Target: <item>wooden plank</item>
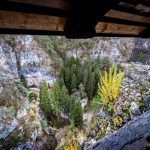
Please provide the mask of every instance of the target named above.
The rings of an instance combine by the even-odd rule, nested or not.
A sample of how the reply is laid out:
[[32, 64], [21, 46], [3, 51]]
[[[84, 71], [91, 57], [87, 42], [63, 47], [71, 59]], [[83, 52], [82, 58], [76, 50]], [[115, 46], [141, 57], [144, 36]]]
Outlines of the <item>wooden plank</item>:
[[62, 17], [49, 16], [43, 15], [34, 14], [24, 13], [8, 11], [4, 11], [0, 10], [0, 28], [21, 29], [25, 29], [42, 30], [47, 30], [58, 31], [62, 31], [64, 30], [64, 26], [66, 21], [66, 18]]
[[150, 25], [150, 23], [139, 22], [135, 21], [126, 20], [118, 18], [109, 17], [103, 16], [105, 17], [100, 17], [99, 21], [102, 22], [110, 23], [114, 23], [128, 25], [138, 26], [149, 27]]
[[136, 26], [123, 25], [121, 24], [109, 23], [99, 22], [96, 27], [96, 33], [102, 33], [117, 34], [127, 34], [134, 35], [138, 35], [147, 28], [144, 27]]
[[133, 21], [141, 22], [146, 23], [150, 23], [150, 18], [148, 17], [146, 17], [138, 15], [132, 14], [125, 12], [118, 11], [116, 10], [112, 10], [112, 9], [106, 13], [105, 16], [108, 17], [116, 18], [121, 19]]
[[28, 29], [13, 29], [7, 28], [9, 29], [5, 28], [0, 28], [0, 34], [21, 34], [26, 35], [24, 34], [29, 35], [58, 35], [56, 36], [60, 35], [58, 36], [64, 36], [64, 34], [65, 36], [64, 31], [57, 31], [43, 30], [36, 30], [30, 29], [32, 30]]
[[4, 10], [17, 12], [30, 13], [44, 15], [56, 16], [61, 17], [67, 17], [69, 14], [70, 10], [68, 10], [56, 8], [45, 6], [36, 5], [36, 2], [35, 5], [24, 3], [19, 3], [11, 1], [5, 0], [7, 1], [2, 1], [4, 2], [0, 3], [0, 10]]
[[49, 7], [63, 9], [67, 10], [70, 9], [71, 6], [69, 5], [71, 5], [69, 0], [7, 0], [5, 1], [17, 2], [26, 4], [30, 4], [35, 5]]

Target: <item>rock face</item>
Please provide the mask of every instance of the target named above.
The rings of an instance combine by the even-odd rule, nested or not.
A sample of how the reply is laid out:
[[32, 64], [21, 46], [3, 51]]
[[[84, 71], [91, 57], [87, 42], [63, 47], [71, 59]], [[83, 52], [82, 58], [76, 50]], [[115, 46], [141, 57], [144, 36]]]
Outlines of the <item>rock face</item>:
[[50, 56], [45, 52], [41, 45], [40, 45], [34, 40], [33, 36], [25, 35], [16, 35], [18, 36], [13, 36], [13, 40], [8, 36], [3, 36], [0, 40], [0, 80], [11, 78], [14, 79], [18, 79], [21, 74], [25, 76], [27, 78], [29, 86], [35, 85], [39, 85], [39, 82], [45, 80], [51, 84], [55, 81], [55, 76], [54, 78], [53, 73], [52, 62]]
[[[149, 111], [144, 114], [130, 122], [123, 127], [119, 129], [119, 130], [103, 139], [99, 141], [95, 144], [87, 149], [88, 150], [122, 150], [122, 149], [126, 150], [126, 148], [129, 143], [135, 142], [135, 140], [139, 140], [140, 140], [142, 136], [144, 139], [142, 140], [146, 141], [146, 137], [147, 139], [150, 135], [149, 124], [150, 126], [150, 111]], [[147, 142], [144, 143], [147, 143], [147, 144], [143, 145], [142, 150], [147, 149], [145, 148], [150, 148], [149, 146]], [[140, 143], [138, 144], [137, 145], [136, 150], [141, 150], [140, 147], [141, 147], [140, 144], [141, 142], [137, 141]], [[128, 150], [133, 145], [131, 144], [132, 145], [128, 146]], [[136, 143], [133, 143], [134, 144]]]
[[144, 65], [137, 63], [131, 63], [129, 64], [122, 64], [122, 66], [124, 69], [124, 70], [128, 77], [135, 81], [136, 83], [140, 83], [141, 85], [145, 86], [145, 88], [149, 89], [150, 85], [150, 65]]
[[[54, 149], [57, 145], [57, 141], [55, 137], [55, 134], [51, 127], [47, 125], [47, 121], [40, 109], [38, 100], [36, 99], [32, 100], [32, 102], [26, 97], [25, 97], [19, 93], [17, 89], [13, 83], [13, 81], [9, 82], [8, 81], [4, 83], [1, 83], [4, 88], [0, 96], [0, 145], [0, 149], [8, 149], [18, 150], [35, 148], [38, 149], [38, 143], [41, 143], [42, 147], [41, 146], [40, 150], [49, 149], [49, 150]], [[13, 91], [11, 88], [9, 87], [13, 87]]]
[[125, 57], [128, 58], [129, 58], [133, 48], [134, 48], [135, 44], [135, 39], [133, 38], [113, 38], [109, 40], [100, 40], [92, 50], [91, 55], [92, 58], [103, 57], [104, 57], [108, 56], [112, 61], [117, 62], [122, 62]]
[[[85, 149], [90, 146], [92, 146], [90, 140], [92, 139], [96, 139], [96, 141], [103, 138], [105, 136], [108, 141], [105, 143], [106, 145], [103, 145], [103, 141], [102, 139], [102, 143], [99, 144], [98, 149], [95, 145], [97, 145], [97, 141], [96, 144], [89, 150], [97, 150], [101, 149], [106, 150], [112, 149], [113, 145], [109, 145], [107, 148], [107, 142], [109, 143], [109, 140], [111, 141], [111, 138], [115, 137], [111, 137], [107, 139], [107, 136], [109, 137], [109, 135], [113, 133], [117, 130], [122, 126], [128, 123], [129, 121], [134, 119], [150, 109], [150, 92], [146, 92], [150, 89], [150, 83], [149, 68], [148, 64], [147, 66], [140, 64], [140, 65], [136, 63], [123, 63], [122, 66], [124, 70], [125, 75], [122, 81], [120, 89], [120, 94], [118, 99], [114, 105], [116, 109], [114, 116], [123, 116], [123, 124], [120, 126], [116, 128], [112, 128], [112, 126], [110, 126], [110, 119], [113, 117], [101, 108], [99, 112], [97, 113], [96, 117], [98, 117], [97, 121], [102, 116], [103, 120], [98, 121], [90, 131], [91, 132], [88, 132], [93, 134], [89, 134], [84, 146]], [[140, 148], [138, 149], [138, 147], [147, 143], [144, 137], [143, 136], [139, 137], [142, 139], [138, 139], [135, 135], [135, 139], [133, 138], [131, 142], [135, 140], [137, 139], [134, 144], [126, 147], [124, 150], [129, 149], [134, 146], [133, 145], [139, 145], [135, 147], [139, 150], [141, 150]], [[112, 144], [114, 141], [114, 150], [121, 150], [122, 148], [115, 147], [115, 140], [118, 141], [119, 139], [123, 134], [122, 135], [116, 138], [119, 138], [114, 140], [112, 140]], [[143, 120], [143, 122], [145, 118], [145, 125], [147, 122], [148, 124], [146, 116]], [[126, 133], [126, 128], [126, 127], [121, 129], [125, 131], [121, 131]], [[122, 140], [117, 143], [121, 143], [121, 145], [124, 139], [120, 139]], [[102, 124], [102, 123], [104, 119], [106, 126]], [[147, 130], [142, 130], [144, 131], [138, 131], [143, 133]], [[138, 73], [138, 78], [133, 77], [135, 77]], [[90, 123], [92, 124], [93, 123], [94, 125], [94, 121]], [[128, 141], [128, 137], [124, 137], [127, 138]], [[136, 129], [136, 124], [135, 127]]]

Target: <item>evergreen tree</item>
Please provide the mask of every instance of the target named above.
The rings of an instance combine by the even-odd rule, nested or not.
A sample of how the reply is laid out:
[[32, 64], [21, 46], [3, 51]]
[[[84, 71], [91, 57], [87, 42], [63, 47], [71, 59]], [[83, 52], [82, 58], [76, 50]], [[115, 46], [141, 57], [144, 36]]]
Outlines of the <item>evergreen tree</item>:
[[58, 83], [61, 88], [64, 86], [65, 86], [65, 84], [63, 76], [60, 76], [58, 80]]
[[70, 94], [71, 92], [71, 86], [70, 88], [71, 84], [71, 74], [70, 76], [71, 72], [70, 74], [70, 68], [66, 68], [64, 71], [64, 78], [65, 84], [67, 88], [69, 91]]
[[56, 106], [57, 104], [58, 110], [61, 106], [61, 89], [58, 83], [56, 83], [53, 88], [51, 92], [51, 97], [53, 101], [55, 101]]
[[62, 109], [64, 113], [69, 113], [68, 105], [71, 105], [69, 103], [69, 99], [68, 90], [65, 85], [64, 85], [61, 90], [61, 103], [60, 101], [61, 109]]
[[83, 114], [81, 104], [80, 102], [76, 101], [74, 105], [74, 108], [72, 108], [71, 114], [74, 125], [74, 126], [79, 127], [83, 125]]
[[82, 81], [82, 71], [81, 67], [77, 65], [77, 86], [79, 86]]
[[86, 88], [86, 87], [88, 80], [88, 70], [86, 69], [84, 69], [83, 76], [83, 82], [82, 80], [84, 88]]
[[40, 106], [43, 111], [47, 114], [50, 110], [49, 98], [48, 87], [46, 83], [47, 82], [43, 82], [42, 84], [41, 82], [40, 89], [40, 96], [39, 94], [40, 100]]
[[71, 78], [71, 94], [72, 92], [76, 87], [77, 83], [77, 79], [75, 74], [73, 74]]
[[86, 87], [88, 99], [91, 100], [92, 100], [94, 95], [95, 81], [95, 75], [93, 71], [90, 75], [90, 78], [89, 79]]

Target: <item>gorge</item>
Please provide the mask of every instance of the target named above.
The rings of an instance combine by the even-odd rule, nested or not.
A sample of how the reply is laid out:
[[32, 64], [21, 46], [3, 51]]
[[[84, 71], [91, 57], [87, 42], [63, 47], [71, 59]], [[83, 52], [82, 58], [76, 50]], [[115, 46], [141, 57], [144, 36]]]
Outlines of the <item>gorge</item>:
[[[133, 122], [148, 124], [150, 104], [150, 39], [130, 38], [102, 38], [98, 37], [91, 39], [69, 40], [64, 37], [20, 35], [1, 35], [0, 38], [0, 149], [5, 150], [21, 150], [25, 149], [38, 150], [72, 150], [71, 145], [76, 150], [84, 149], [97, 150], [94, 144], [100, 144], [103, 150], [112, 148], [114, 136], [118, 138], [131, 126], [131, 130], [136, 126], [137, 131], [133, 131], [132, 136], [125, 142], [126, 136], [121, 144], [121, 148], [114, 144], [114, 150], [118, 150], [122, 148], [127, 149], [131, 148], [135, 144], [136, 140], [140, 140], [142, 135], [145, 141], [150, 135], [147, 125], [143, 130]], [[111, 75], [113, 83], [117, 83], [120, 73], [124, 73], [122, 79], [118, 85], [118, 93], [117, 98], [105, 104], [102, 98], [101, 87], [101, 82], [103, 75], [105, 80], [111, 81]], [[135, 146], [136, 150], [141, 150], [139, 146]], [[148, 144], [142, 149], [150, 148]], [[135, 132], [139, 131], [139, 137]]]

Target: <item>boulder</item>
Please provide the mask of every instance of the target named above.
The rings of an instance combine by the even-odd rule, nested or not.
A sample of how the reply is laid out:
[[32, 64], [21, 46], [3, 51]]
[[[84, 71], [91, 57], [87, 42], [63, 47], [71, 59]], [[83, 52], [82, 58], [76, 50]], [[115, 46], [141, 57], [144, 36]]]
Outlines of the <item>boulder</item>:
[[140, 113], [139, 106], [136, 102], [131, 102], [130, 111], [131, 109], [132, 114], [137, 115], [141, 114]]

